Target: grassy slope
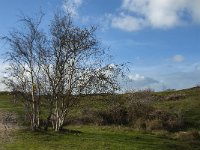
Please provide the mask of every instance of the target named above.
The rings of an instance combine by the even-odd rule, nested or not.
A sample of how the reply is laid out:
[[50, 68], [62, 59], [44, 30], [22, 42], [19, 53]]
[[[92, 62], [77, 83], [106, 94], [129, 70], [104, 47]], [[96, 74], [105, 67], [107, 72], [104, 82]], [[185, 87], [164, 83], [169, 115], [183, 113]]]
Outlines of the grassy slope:
[[182, 90], [177, 92], [175, 91], [171, 92], [167, 92], [157, 93], [160, 95], [164, 95], [162, 96], [169, 95], [174, 93], [185, 94], [186, 96], [186, 98], [175, 101], [171, 101], [161, 102], [156, 104], [157, 107], [169, 109], [172, 111], [181, 112], [183, 115], [184, 120], [188, 123], [188, 127], [191, 128], [200, 130], [200, 88], [194, 88], [190, 89]]
[[[5, 149], [13, 149], [18, 150], [24, 149], [28, 150], [30, 149], [45, 150], [58, 149], [63, 150], [72, 149], [88, 149], [86, 150], [95, 149], [133, 149], [160, 149], [164, 150], [173, 149], [188, 149], [186, 150], [195, 149], [199, 149], [199, 143], [194, 142], [190, 142], [175, 140], [164, 135], [156, 134], [149, 134], [140, 132], [132, 131], [131, 129], [124, 127], [115, 127], [83, 126], [69, 126], [68, 129], [81, 131], [83, 133], [77, 134], [58, 134], [49, 132], [47, 133], [34, 133], [27, 131], [19, 131], [15, 133], [14, 140], [10, 143], [5, 144], [0, 146], [4, 146]], [[200, 125], [200, 89], [192, 89], [188, 90], [183, 90], [178, 92], [182, 93], [187, 94], [186, 98], [182, 100], [174, 101], [160, 102], [156, 104], [156, 107], [160, 107], [170, 109], [174, 111], [182, 111], [186, 120], [193, 125], [195, 125], [190, 127], [196, 130]], [[0, 95], [0, 110], [15, 111], [19, 111], [19, 108], [16, 108], [12, 105], [10, 105], [9, 96], [5, 95]], [[103, 101], [92, 101], [91, 103], [86, 100], [85, 102], [81, 104], [83, 108], [86, 105], [90, 107], [105, 109], [107, 102]], [[174, 92], [163, 92], [157, 94], [162, 96], [171, 94]]]
[[23, 110], [21, 106], [18, 105], [13, 103], [12, 100], [12, 96], [7, 93], [0, 93], [0, 111], [15, 112], [21, 114]]

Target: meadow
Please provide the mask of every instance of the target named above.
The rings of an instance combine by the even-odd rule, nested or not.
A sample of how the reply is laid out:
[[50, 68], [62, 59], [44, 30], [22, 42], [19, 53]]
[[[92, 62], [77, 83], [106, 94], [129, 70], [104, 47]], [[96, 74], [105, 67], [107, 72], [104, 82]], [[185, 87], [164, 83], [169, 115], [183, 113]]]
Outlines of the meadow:
[[[196, 150], [200, 149], [200, 139], [199, 135], [200, 125], [200, 88], [196, 87], [190, 89], [175, 91], [156, 92], [152, 93], [160, 100], [153, 101], [150, 105], [159, 110], [166, 110], [170, 112], [174, 112], [181, 113], [181, 117], [184, 122], [184, 126], [175, 130], [169, 131], [165, 129], [158, 129], [152, 128], [148, 130], [135, 128], [134, 125], [127, 124], [101, 124], [95, 123], [89, 119], [91, 122], [86, 121], [81, 122], [81, 117], [85, 117], [86, 110], [89, 109], [97, 112], [109, 110], [110, 104], [117, 102], [121, 104], [126, 103], [123, 101], [128, 101], [127, 94], [121, 94], [113, 96], [99, 96], [93, 95], [91, 99], [87, 97], [83, 98], [77, 106], [71, 110], [70, 116], [72, 121], [65, 126], [63, 132], [59, 133], [56, 133], [50, 130], [48, 131], [42, 131], [32, 132], [25, 128], [24, 127], [17, 130], [12, 131], [6, 139], [7, 140], [1, 140], [0, 145], [1, 143], [0, 149], [11, 150], [15, 149], [16, 150], [52, 150], [56, 149], [65, 150], [79, 150], [91, 150], [95, 149], [100, 150], [108, 149], [131, 150], [138, 150], [142, 149], [149, 150], [159, 149], [166, 150], [180, 150], [178, 149]], [[12, 96], [7, 93], [1, 93], [0, 98], [0, 112], [15, 112], [19, 117], [23, 118], [23, 107], [18, 104], [19, 103], [13, 104]]]

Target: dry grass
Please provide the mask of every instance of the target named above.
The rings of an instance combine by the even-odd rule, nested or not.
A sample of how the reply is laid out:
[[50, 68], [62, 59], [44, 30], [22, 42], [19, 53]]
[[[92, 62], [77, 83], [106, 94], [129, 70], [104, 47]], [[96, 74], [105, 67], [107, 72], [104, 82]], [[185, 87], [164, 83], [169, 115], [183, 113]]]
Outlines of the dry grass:
[[194, 130], [195, 131], [191, 131], [183, 132], [185, 131], [177, 132], [175, 135], [175, 139], [179, 139], [184, 141], [188, 141], [199, 140], [200, 138], [200, 133], [198, 131]]

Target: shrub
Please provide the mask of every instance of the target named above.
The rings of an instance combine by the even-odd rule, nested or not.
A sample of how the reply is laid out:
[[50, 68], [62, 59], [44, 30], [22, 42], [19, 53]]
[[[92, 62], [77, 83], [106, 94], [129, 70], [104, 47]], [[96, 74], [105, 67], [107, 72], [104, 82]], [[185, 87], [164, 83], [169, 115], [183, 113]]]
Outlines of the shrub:
[[183, 128], [184, 123], [182, 117], [183, 116], [179, 113], [180, 114], [171, 113], [165, 110], [155, 110], [151, 112], [148, 116], [149, 120], [160, 120], [158, 121], [162, 124], [163, 128], [163, 129], [170, 130], [170, 131], [173, 130], [180, 130], [181, 128], [182, 126]]
[[[121, 100], [122, 98], [118, 96], [114, 95], [107, 97], [106, 101], [108, 105], [107, 109], [105, 110], [96, 109], [92, 108], [86, 108], [82, 110], [82, 114], [76, 117], [72, 118], [71, 122], [73, 123], [84, 124], [88, 124], [92, 123], [100, 125], [127, 125], [140, 130], [160, 130], [175, 131], [180, 130], [183, 126], [184, 124], [181, 113], [172, 113], [167, 110], [157, 109], [153, 107], [152, 102], [157, 99], [155, 93], [149, 90], [145, 90], [147, 91], [141, 91], [133, 93], [128, 93], [123, 97], [123, 101]], [[124, 100], [125, 96], [126, 100]]]
[[108, 125], [112, 124], [121, 125], [126, 125], [128, 123], [128, 119], [126, 107], [119, 105], [121, 104], [117, 104], [112, 106], [107, 110], [105, 111], [101, 111], [97, 112], [98, 117], [100, 117], [102, 122], [99, 123], [102, 125]]
[[197, 140], [200, 139], [200, 135], [198, 131], [191, 131], [185, 132], [181, 131], [181, 132], [176, 133], [175, 138], [178, 139], [182, 140], [187, 141]]
[[154, 119], [156, 120], [150, 120], [146, 121], [146, 129], [150, 131], [155, 130], [162, 130], [164, 128], [163, 123], [161, 120]]
[[144, 119], [141, 118], [137, 119], [134, 123], [133, 128], [134, 128], [138, 130], [146, 130], [146, 121]]
[[136, 91], [131, 91], [127, 93], [127, 100], [130, 101], [138, 102], [147, 104], [153, 102], [151, 101], [155, 101], [158, 97], [155, 95], [154, 91], [153, 91], [150, 89], [145, 89], [147, 90], [142, 90], [138, 91], [134, 92]]
[[186, 94], [180, 94], [182, 93], [177, 94], [179, 93], [176, 93], [169, 95], [165, 97], [165, 100], [173, 100], [174, 101], [186, 98]]
[[144, 120], [148, 119], [148, 114], [153, 111], [154, 108], [149, 105], [142, 103], [138, 102], [134, 102], [132, 101], [128, 104], [127, 109], [128, 121], [131, 123], [136, 121], [141, 118]]

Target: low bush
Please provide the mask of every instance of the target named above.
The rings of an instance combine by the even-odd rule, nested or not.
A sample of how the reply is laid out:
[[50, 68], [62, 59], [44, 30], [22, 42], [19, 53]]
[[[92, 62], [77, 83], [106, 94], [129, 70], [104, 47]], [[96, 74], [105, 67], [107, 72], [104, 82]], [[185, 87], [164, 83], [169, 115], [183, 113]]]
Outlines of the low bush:
[[126, 107], [123, 106], [119, 104], [116, 104], [112, 106], [107, 110], [105, 111], [101, 111], [97, 112], [97, 116], [99, 117], [102, 122], [99, 122], [99, 124], [104, 125], [116, 124], [117, 125], [126, 125], [128, 122], [128, 116]]
[[160, 120], [156, 119], [154, 120], [148, 120], [145, 122], [146, 128], [146, 130], [150, 131], [155, 130], [163, 130], [164, 129], [163, 122]]
[[138, 102], [148, 104], [158, 99], [158, 97], [155, 93], [155, 92], [150, 89], [146, 89], [146, 90], [135, 91], [131, 91], [126, 93], [127, 99], [129, 102]]
[[174, 101], [186, 98], [186, 94], [180, 94], [182, 93], [177, 94], [179, 93], [174, 93], [165, 97], [165, 100], [173, 100]]
[[175, 139], [179, 139], [185, 141], [199, 140], [200, 138], [200, 133], [199, 132], [195, 130], [196, 131], [192, 131], [184, 132], [183, 131], [176, 133], [175, 138]]
[[148, 116], [149, 121], [150, 119], [150, 125], [151, 127], [151, 121], [153, 121], [152, 123], [157, 124], [155, 123], [160, 123], [160, 128], [162, 125], [162, 129], [169, 130], [169, 131], [176, 130], [180, 130], [184, 125], [184, 123], [181, 113], [171, 113], [165, 110], [156, 110], [152, 111]]
[[120, 101], [122, 100], [118, 98], [120, 97], [110, 96], [108, 100], [108, 105], [106, 110], [97, 109], [93, 108], [88, 108], [82, 109], [81, 115], [80, 115], [76, 117], [72, 118], [70, 122], [74, 124], [86, 124], [109, 125], [123, 125], [130, 126], [136, 129], [142, 130], [146, 130], [150, 131], [157, 130], [178, 131], [182, 128], [184, 124], [181, 113], [177, 113], [169, 112], [168, 110], [156, 109], [153, 105], [155, 100], [157, 100], [157, 97], [154, 92], [150, 90], [145, 90], [147, 91], [141, 91], [133, 93], [128, 93], [124, 96], [126, 96], [126, 100]]
[[145, 120], [141, 118], [140, 118], [136, 120], [133, 125], [133, 128], [139, 130], [146, 130], [146, 120]]
[[129, 123], [133, 123], [139, 119], [147, 120], [148, 118], [149, 113], [151, 113], [154, 109], [153, 107], [147, 104], [143, 104], [145, 103], [131, 101], [127, 106], [126, 110], [127, 108], [127, 112], [128, 118]]

